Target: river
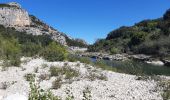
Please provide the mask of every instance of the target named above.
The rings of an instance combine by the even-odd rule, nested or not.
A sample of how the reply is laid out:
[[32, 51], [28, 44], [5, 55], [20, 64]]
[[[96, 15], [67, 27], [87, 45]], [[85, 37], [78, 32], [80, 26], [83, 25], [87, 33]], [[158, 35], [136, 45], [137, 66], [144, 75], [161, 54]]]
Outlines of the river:
[[[119, 72], [138, 75], [144, 74], [147, 75], [163, 75], [170, 76], [170, 67], [164, 66], [159, 66], [153, 65], [138, 61], [132, 61], [134, 60], [128, 61], [115, 61], [103, 60], [99, 60], [105, 63], [106, 65], [116, 68]], [[93, 62], [99, 61], [95, 59], [93, 59], [95, 58], [91, 58], [89, 59]]]

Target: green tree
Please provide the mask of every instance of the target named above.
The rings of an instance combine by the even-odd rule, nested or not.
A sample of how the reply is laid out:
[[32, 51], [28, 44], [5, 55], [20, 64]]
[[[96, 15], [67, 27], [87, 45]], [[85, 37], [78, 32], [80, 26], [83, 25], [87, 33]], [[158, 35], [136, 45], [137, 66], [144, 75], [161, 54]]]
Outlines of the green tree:
[[145, 38], [147, 34], [148, 33], [144, 32], [140, 31], [142, 32], [134, 32], [131, 39], [131, 44], [134, 45], [138, 45], [145, 40]]
[[53, 61], [62, 61], [66, 59], [67, 58], [67, 54], [68, 54], [65, 48], [61, 46], [55, 42], [50, 43], [47, 47], [45, 47], [43, 51], [42, 49], [41, 56], [43, 56], [46, 60]]

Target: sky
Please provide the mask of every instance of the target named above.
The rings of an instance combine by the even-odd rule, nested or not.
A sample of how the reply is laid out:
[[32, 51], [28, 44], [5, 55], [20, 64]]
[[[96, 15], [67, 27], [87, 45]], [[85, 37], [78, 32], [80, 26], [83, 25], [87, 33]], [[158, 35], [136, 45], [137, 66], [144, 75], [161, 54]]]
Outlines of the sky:
[[17, 2], [21, 4], [23, 8], [27, 10], [30, 14], [34, 15], [46, 23], [50, 25], [61, 32], [63, 32], [69, 36], [75, 38], [79, 38], [83, 39], [88, 42], [87, 43], [91, 44], [95, 42], [97, 39], [101, 38], [105, 38], [109, 32], [118, 28], [122, 26], [131, 26], [138, 22], [139, 22], [145, 19], [155, 19], [160, 17], [164, 14], [166, 10], [170, 8], [170, 0], [0, 0], [0, 3], [13, 2]]

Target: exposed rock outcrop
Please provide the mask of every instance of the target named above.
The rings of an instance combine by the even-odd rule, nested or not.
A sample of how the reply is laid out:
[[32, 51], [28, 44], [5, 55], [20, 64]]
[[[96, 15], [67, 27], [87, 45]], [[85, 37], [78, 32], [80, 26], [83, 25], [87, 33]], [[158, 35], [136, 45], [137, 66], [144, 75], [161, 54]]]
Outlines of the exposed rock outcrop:
[[21, 5], [17, 4], [19, 3], [12, 2], [11, 3], [5, 4], [0, 4], [0, 24], [5, 26], [6, 27], [13, 27], [17, 30], [23, 32], [25, 32], [29, 34], [38, 35], [44, 35], [42, 34], [50, 35], [52, 39], [58, 42], [63, 45], [67, 45], [64, 34], [56, 30], [43, 22], [34, 16], [30, 15], [29, 15], [27, 11], [21, 8]]
[[22, 7], [21, 6], [17, 4], [15, 6], [14, 3], [10, 3], [6, 5], [10, 5], [8, 6], [4, 6], [0, 7], [0, 24], [1, 24], [7, 27], [11, 27], [20, 26], [18, 27], [29, 26], [30, 24], [30, 19], [28, 13], [28, 12], [23, 9], [22, 9], [18, 7]]

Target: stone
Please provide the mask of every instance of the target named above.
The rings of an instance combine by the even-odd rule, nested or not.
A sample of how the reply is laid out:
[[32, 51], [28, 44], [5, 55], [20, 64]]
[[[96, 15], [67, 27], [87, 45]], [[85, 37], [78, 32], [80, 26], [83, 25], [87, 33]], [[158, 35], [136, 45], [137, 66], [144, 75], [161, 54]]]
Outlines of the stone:
[[164, 65], [169, 67], [170, 65], [170, 60], [164, 59], [163, 62], [166, 64]]
[[28, 12], [23, 9], [12, 8], [8, 7], [1, 7], [0, 10], [0, 24], [5, 26], [7, 27], [11, 27], [20, 26], [18, 27], [29, 26], [30, 24], [30, 19], [28, 13]]
[[15, 2], [11, 2], [7, 4], [3, 4], [7, 6], [0, 7], [0, 24], [6, 27], [13, 27], [18, 31], [22, 32], [26, 32], [27, 34], [38, 35], [49, 35], [53, 40], [58, 42], [62, 45], [67, 45], [65, 37], [65, 34], [58, 31], [45, 23], [34, 16], [30, 15], [29, 14], [27, 11], [22, 8], [21, 9], [21, 5]]
[[142, 54], [138, 54], [136, 55], [132, 55], [131, 58], [135, 60], [143, 61], [147, 61], [152, 57]]
[[[79, 72], [79, 75], [75, 78], [68, 80], [63, 77], [61, 77], [63, 81], [63, 82], [60, 88], [56, 90], [55, 89], [51, 89], [52, 83], [53, 82], [55, 81], [56, 77], [50, 77], [50, 79], [41, 81], [38, 81], [40, 88], [46, 90], [50, 89], [52, 93], [56, 96], [59, 96], [63, 100], [67, 97], [66, 90], [69, 90], [72, 94], [73, 92], [74, 100], [82, 100], [83, 98], [83, 91], [88, 87], [91, 93], [92, 100], [163, 100], [161, 96], [161, 91], [154, 91], [156, 86], [157, 86], [157, 82], [150, 80], [144, 81], [143, 82], [142, 77], [136, 78], [138, 76], [114, 72], [106, 70], [103, 70], [99, 68], [89, 65], [78, 62], [67, 62], [68, 66], [67, 67], [77, 71]], [[28, 60], [27, 64], [22, 64], [21, 63], [22, 67], [11, 67], [7, 70], [5, 71], [0, 71], [0, 82], [17, 80], [17, 83], [14, 84], [5, 90], [1, 91], [1, 88], [0, 91], [0, 98], [2, 98], [2, 100], [28, 100], [29, 92], [30, 94], [30, 89], [29, 82], [26, 81], [24, 77], [27, 73], [30, 73], [35, 74], [35, 79], [39, 80], [39, 76], [43, 73], [47, 73], [48, 75], [50, 68], [50, 66], [54, 66], [58, 68], [62, 68], [66, 62], [49, 62], [40, 58], [28, 58], [28, 59], [24, 57], [22, 60]], [[33, 70], [38, 67], [39, 71], [37, 73]], [[91, 81], [89, 75], [95, 78]], [[48, 67], [43, 67], [42, 64], [46, 64], [47, 66]], [[107, 80], [103, 79], [102, 74]], [[81, 64], [78, 68], [77, 64]], [[25, 68], [24, 72], [22, 69], [23, 68]]]
[[146, 61], [146, 63], [159, 66], [164, 66], [164, 62], [160, 61]]
[[29, 99], [25, 96], [17, 93], [15, 94], [13, 94], [8, 96], [3, 100], [27, 100]]
[[15, 2], [11, 2], [7, 4], [10, 4], [8, 5], [19, 7], [17, 8], [21, 8], [21, 5], [19, 3]]

